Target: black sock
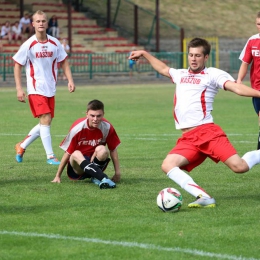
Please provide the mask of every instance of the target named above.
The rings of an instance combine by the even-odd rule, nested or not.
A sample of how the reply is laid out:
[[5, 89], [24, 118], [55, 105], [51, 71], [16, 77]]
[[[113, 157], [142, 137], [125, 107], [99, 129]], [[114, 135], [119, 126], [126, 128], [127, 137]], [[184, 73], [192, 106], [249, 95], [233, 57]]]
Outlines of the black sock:
[[96, 158], [98, 157], [95, 157], [93, 161], [93, 163], [99, 167], [102, 171], [106, 171], [105, 170], [107, 167], [110, 161], [110, 158], [108, 158], [104, 161], [101, 161]]
[[108, 178], [108, 176], [102, 172], [102, 170], [97, 166], [93, 163], [91, 163], [87, 160], [84, 160], [80, 165], [81, 169], [86, 173], [90, 175], [90, 176], [95, 178], [101, 181], [104, 178]]

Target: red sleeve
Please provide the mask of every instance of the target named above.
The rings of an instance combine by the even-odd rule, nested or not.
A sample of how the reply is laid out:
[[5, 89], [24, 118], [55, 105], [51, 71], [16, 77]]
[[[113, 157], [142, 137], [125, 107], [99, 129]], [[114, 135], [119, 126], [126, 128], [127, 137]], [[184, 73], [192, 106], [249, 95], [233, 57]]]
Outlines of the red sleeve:
[[113, 126], [111, 125], [106, 141], [107, 143], [108, 149], [111, 151], [115, 150], [121, 142]]

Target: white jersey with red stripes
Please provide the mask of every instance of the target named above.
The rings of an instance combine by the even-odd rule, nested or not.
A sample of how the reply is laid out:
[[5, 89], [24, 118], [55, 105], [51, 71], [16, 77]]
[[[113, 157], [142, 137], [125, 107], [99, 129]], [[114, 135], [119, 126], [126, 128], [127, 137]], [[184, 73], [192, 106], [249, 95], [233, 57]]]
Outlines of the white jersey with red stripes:
[[199, 73], [193, 73], [188, 70], [190, 69], [176, 69], [170, 68], [169, 73], [171, 77], [173, 82], [176, 83], [176, 89], [174, 97], [174, 116], [176, 129], [183, 129], [198, 126], [204, 124], [213, 122], [213, 118], [211, 112], [213, 109], [213, 104], [215, 95], [217, 94], [219, 89], [224, 89], [224, 86], [227, 81], [235, 81], [233, 77], [229, 74], [222, 70], [215, 68], [206, 68]]
[[47, 42], [39, 42], [36, 37], [36, 35], [34, 35], [23, 43], [17, 53], [13, 57], [14, 61], [23, 66], [25, 66], [26, 71], [27, 83], [27, 94], [37, 94], [42, 95], [47, 97], [51, 97], [55, 95], [56, 89], [56, 84], [57, 78], [58, 68], [57, 64], [62, 61], [66, 59], [67, 55], [64, 49], [61, 45], [58, 39], [47, 34]]
[[251, 62], [250, 75], [251, 87], [257, 90], [260, 90], [260, 34], [255, 34], [249, 38], [241, 53], [239, 57], [240, 60], [248, 64], [250, 64]]
[[68, 154], [72, 154], [75, 150], [79, 150], [82, 154], [86, 156], [91, 157], [95, 150], [98, 145], [107, 145], [108, 149], [111, 151], [115, 150], [120, 143], [120, 140], [113, 126], [107, 120], [103, 118], [98, 128], [90, 128], [88, 124], [88, 120], [85, 116], [85, 118], [81, 118], [75, 121], [72, 125], [68, 134], [60, 144], [60, 148], [67, 152]]

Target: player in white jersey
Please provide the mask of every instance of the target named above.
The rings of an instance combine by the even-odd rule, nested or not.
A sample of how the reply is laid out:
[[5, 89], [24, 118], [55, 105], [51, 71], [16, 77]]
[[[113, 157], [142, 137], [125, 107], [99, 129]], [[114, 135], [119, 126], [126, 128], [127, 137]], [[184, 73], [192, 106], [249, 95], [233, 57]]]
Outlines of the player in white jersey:
[[189, 172], [195, 167], [199, 165], [208, 157], [217, 162], [221, 161], [229, 167], [235, 173], [245, 173], [255, 165], [260, 163], [260, 150], [252, 151], [248, 152], [241, 158], [237, 153], [224, 132], [219, 126], [213, 123], [213, 119], [211, 114], [214, 98], [219, 89], [227, 90], [241, 96], [254, 97], [260, 97], [260, 92], [244, 85], [236, 83], [234, 79], [227, 73], [221, 70], [214, 68], [206, 68], [205, 65], [210, 53], [210, 45], [205, 39], [195, 38], [188, 43], [188, 55], [189, 69], [176, 69], [170, 68], [164, 63], [147, 52], [143, 50], [133, 52], [129, 58], [136, 60], [143, 57], [151, 64], [156, 71], [165, 76], [170, 78], [176, 85], [176, 91], [174, 97], [174, 116], [176, 128], [182, 130], [182, 136], [178, 139], [175, 147], [167, 155], [162, 164], [162, 169], [167, 176], [196, 198], [196, 200], [188, 205], [188, 207], [215, 207], [216, 203], [214, 199], [193, 180], [184, 170]]
[[[61, 143], [60, 148], [64, 150], [64, 154], [53, 182], [60, 183], [63, 170], [67, 165], [67, 173], [69, 178], [73, 180], [83, 180], [87, 178], [91, 178], [91, 181], [96, 184], [102, 189], [107, 188], [115, 188], [116, 184], [113, 182], [118, 182], [121, 176], [117, 148], [120, 144], [120, 140], [112, 124], [104, 118], [104, 104], [98, 100], [93, 100], [88, 103], [86, 114], [86, 117], [76, 120], [72, 125], [68, 134]], [[108, 157], [109, 153], [113, 163], [115, 172], [115, 173], [111, 181], [103, 171], [105, 170], [110, 159]]]
[[31, 111], [34, 117], [39, 119], [39, 124], [32, 128], [24, 140], [15, 145], [16, 153], [16, 161], [19, 163], [23, 161], [23, 156], [27, 147], [40, 136], [47, 156], [47, 164], [56, 165], [60, 164], [53, 151], [50, 130], [51, 122], [54, 116], [55, 104], [55, 98], [57, 78], [57, 65], [59, 62], [68, 80], [68, 88], [69, 92], [75, 92], [75, 87], [67, 58], [67, 54], [57, 39], [46, 34], [46, 31], [48, 23], [46, 14], [39, 10], [33, 15], [33, 20], [32, 24], [35, 29], [35, 35], [31, 36], [27, 41], [23, 43], [18, 51], [13, 57], [15, 62], [14, 75], [16, 84], [17, 96], [18, 101], [26, 103], [26, 95], [22, 88], [22, 82], [21, 77], [22, 67], [25, 66], [27, 83], [27, 93]]

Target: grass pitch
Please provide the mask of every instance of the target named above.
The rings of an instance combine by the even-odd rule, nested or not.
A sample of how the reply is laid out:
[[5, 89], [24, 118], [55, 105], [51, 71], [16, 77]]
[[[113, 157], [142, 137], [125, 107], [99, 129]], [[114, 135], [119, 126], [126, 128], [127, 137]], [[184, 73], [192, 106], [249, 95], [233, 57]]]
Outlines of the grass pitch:
[[[171, 111], [174, 89], [174, 85], [170, 84], [152, 85], [138, 85], [78, 87], [75, 93], [69, 94], [66, 87], [58, 87], [56, 98], [56, 113], [52, 126], [52, 137], [54, 152], [60, 159], [63, 153], [58, 146], [67, 133], [72, 122], [79, 117], [84, 117], [87, 103], [92, 99], [101, 99], [105, 105], [105, 116], [115, 127], [122, 142], [118, 149], [121, 165], [122, 179], [115, 190], [101, 190], [89, 181], [75, 182], [70, 181], [64, 171], [61, 184], [51, 183], [58, 167], [47, 165], [44, 151], [40, 138], [27, 148], [22, 164], [15, 163], [14, 145], [24, 137], [37, 122], [31, 115], [28, 104], [19, 103], [16, 99], [15, 88], [0, 88], [0, 107], [1, 111], [0, 146], [1, 163], [0, 180], [0, 192], [1, 196], [0, 209], [0, 259], [7, 259], [121, 259], [181, 259], [185, 260], [204, 259], [216, 259], [247, 260], [260, 259], [259, 234], [260, 227], [259, 216], [260, 207], [259, 174], [260, 166], [256, 166], [248, 173], [242, 175], [234, 174], [221, 163], [216, 164], [209, 160], [193, 171], [190, 176], [216, 199], [218, 207], [211, 209], [188, 209], [187, 204], [195, 199], [165, 176], [160, 169], [161, 163], [168, 152], [174, 145], [181, 133], [175, 129]], [[227, 134], [241, 156], [247, 151], [255, 149], [258, 133], [258, 123], [250, 98], [239, 97], [229, 92], [220, 91], [215, 102], [213, 114], [216, 123], [220, 124]], [[175, 187], [183, 194], [184, 203], [179, 213], [164, 213], [157, 208], [156, 199], [158, 192], [165, 187]], [[106, 172], [109, 176], [113, 176], [113, 168], [111, 163]]]

